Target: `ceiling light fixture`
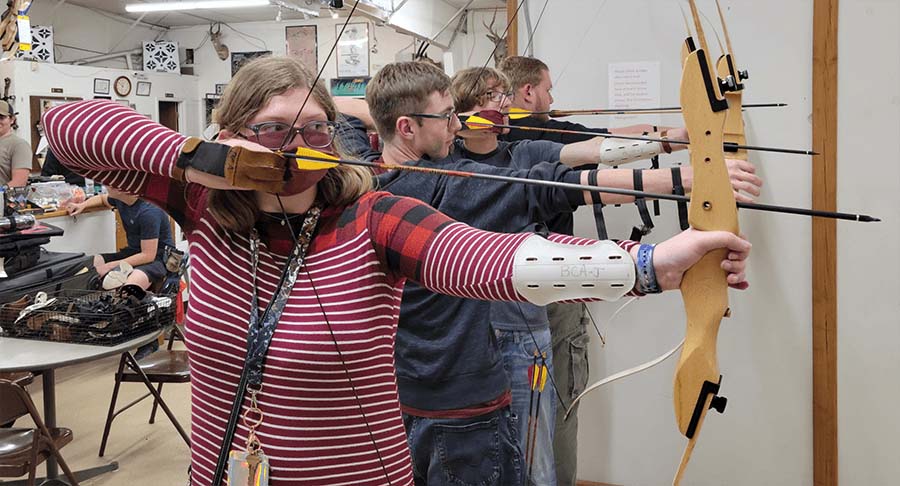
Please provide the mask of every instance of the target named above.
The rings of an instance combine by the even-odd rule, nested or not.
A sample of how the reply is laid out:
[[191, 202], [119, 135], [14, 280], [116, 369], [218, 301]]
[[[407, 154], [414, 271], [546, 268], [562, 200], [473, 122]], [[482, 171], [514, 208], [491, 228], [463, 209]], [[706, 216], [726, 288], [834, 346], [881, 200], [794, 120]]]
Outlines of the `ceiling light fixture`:
[[186, 10], [207, 9], [245, 8], [250, 7], [265, 6], [270, 4], [270, 0], [199, 0], [195, 1], [152, 2], [144, 3], [127, 4], [124, 9], [128, 12], [152, 12]]
[[276, 6], [281, 9], [292, 11], [299, 13], [303, 15], [304, 19], [308, 19], [312, 16], [313, 17], [319, 17], [319, 12], [316, 10], [311, 10], [311, 9], [298, 6], [296, 4], [284, 2], [283, 0], [270, 0], [269, 4]]

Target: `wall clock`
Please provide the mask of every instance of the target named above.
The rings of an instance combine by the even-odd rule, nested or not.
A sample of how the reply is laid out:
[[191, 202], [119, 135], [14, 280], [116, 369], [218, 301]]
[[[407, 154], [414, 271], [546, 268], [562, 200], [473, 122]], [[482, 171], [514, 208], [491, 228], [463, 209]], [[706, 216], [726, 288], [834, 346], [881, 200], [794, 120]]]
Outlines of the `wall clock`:
[[124, 97], [129, 95], [132, 89], [132, 85], [131, 80], [125, 76], [121, 76], [115, 79], [114, 85], [114, 89], [117, 95]]

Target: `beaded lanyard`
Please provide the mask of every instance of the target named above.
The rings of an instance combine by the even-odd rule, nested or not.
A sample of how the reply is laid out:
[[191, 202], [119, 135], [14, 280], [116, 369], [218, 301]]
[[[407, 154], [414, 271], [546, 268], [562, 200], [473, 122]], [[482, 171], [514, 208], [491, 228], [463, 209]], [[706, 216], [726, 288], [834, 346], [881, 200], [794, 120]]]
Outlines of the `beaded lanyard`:
[[[213, 485], [221, 485], [228, 464], [230, 484], [241, 484], [233, 480], [237, 467], [242, 469], [245, 485], [268, 484], [268, 463], [256, 432], [265, 419], [258, 405], [257, 398], [262, 389], [263, 371], [266, 355], [278, 322], [304, 261], [322, 209], [317, 203], [308, 211], [301, 227], [297, 242], [280, 279], [278, 289], [261, 316], [258, 311], [257, 272], [259, 260], [259, 234], [254, 228], [250, 235], [253, 293], [252, 291], [247, 347], [247, 355], [218, 458]], [[245, 451], [230, 451], [239, 417], [248, 429], [247, 441]], [[250, 396], [250, 406], [242, 417], [240, 413], [245, 395]]]

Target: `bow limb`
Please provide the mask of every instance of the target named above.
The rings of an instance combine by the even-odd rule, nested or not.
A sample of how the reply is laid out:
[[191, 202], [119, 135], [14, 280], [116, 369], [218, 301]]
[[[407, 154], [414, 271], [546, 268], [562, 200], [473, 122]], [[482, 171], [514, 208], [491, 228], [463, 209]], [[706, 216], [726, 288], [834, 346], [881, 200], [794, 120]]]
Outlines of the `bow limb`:
[[[721, 267], [721, 263], [727, 256], [727, 250], [721, 249], [707, 254], [684, 275], [681, 288], [687, 319], [685, 343], [675, 370], [673, 398], [675, 414], [679, 429], [689, 440], [673, 482], [675, 486], [679, 484], [696, 442], [708, 408], [715, 407], [720, 412], [724, 410], [725, 400], [717, 395], [721, 381], [717, 360], [717, 337], [721, 318], [728, 315], [727, 274]], [[706, 231], [721, 230], [739, 234], [737, 210], [722, 148], [728, 104], [722, 96], [708, 54], [708, 49], [694, 0], [690, 4], [700, 45], [698, 50], [690, 37], [686, 42], [689, 52], [684, 62], [680, 94], [685, 122], [692, 141], [689, 152], [694, 176], [694, 183], [689, 211], [689, 223], [693, 228]]]
[[572, 402], [566, 411], [564, 419], [567, 420], [574, 407], [587, 395], [603, 386], [626, 377], [645, 371], [665, 361], [683, 347], [684, 339], [679, 344], [672, 349], [656, 358], [643, 364], [624, 370], [608, 376], [585, 388]]
[[[746, 145], [745, 126], [744, 127], [742, 96], [744, 87], [743, 81], [749, 78], [747, 71], [739, 70], [733, 52], [730, 38], [719, 1], [715, 0], [722, 27], [727, 51], [717, 60], [717, 71], [720, 78], [725, 79], [732, 78], [734, 88], [726, 91], [724, 95], [728, 103], [724, 134], [724, 141], [732, 142], [742, 146]], [[736, 159], [747, 160], [747, 150], [740, 149], [728, 156]]]

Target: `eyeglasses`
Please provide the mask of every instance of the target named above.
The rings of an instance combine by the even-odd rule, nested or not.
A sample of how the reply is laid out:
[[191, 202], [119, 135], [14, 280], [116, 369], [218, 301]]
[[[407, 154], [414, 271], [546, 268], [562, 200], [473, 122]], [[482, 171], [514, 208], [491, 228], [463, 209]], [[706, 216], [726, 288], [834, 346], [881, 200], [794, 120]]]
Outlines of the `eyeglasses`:
[[286, 124], [279, 122], [265, 122], [247, 126], [253, 132], [256, 142], [265, 147], [274, 150], [291, 145], [299, 133], [305, 145], [311, 148], [325, 148], [330, 146], [335, 138], [336, 130], [336, 123], [329, 121], [311, 121], [300, 127], [290, 127]]
[[446, 119], [447, 121], [448, 128], [451, 126], [454, 119], [458, 120], [458, 115], [455, 111], [451, 111], [447, 113], [416, 113], [405, 115], [407, 116], [416, 118], [437, 119]]
[[514, 94], [512, 91], [506, 92], [501, 92], [492, 90], [485, 93], [484, 94], [490, 101], [498, 103], [502, 103], [506, 99], [512, 98]]

